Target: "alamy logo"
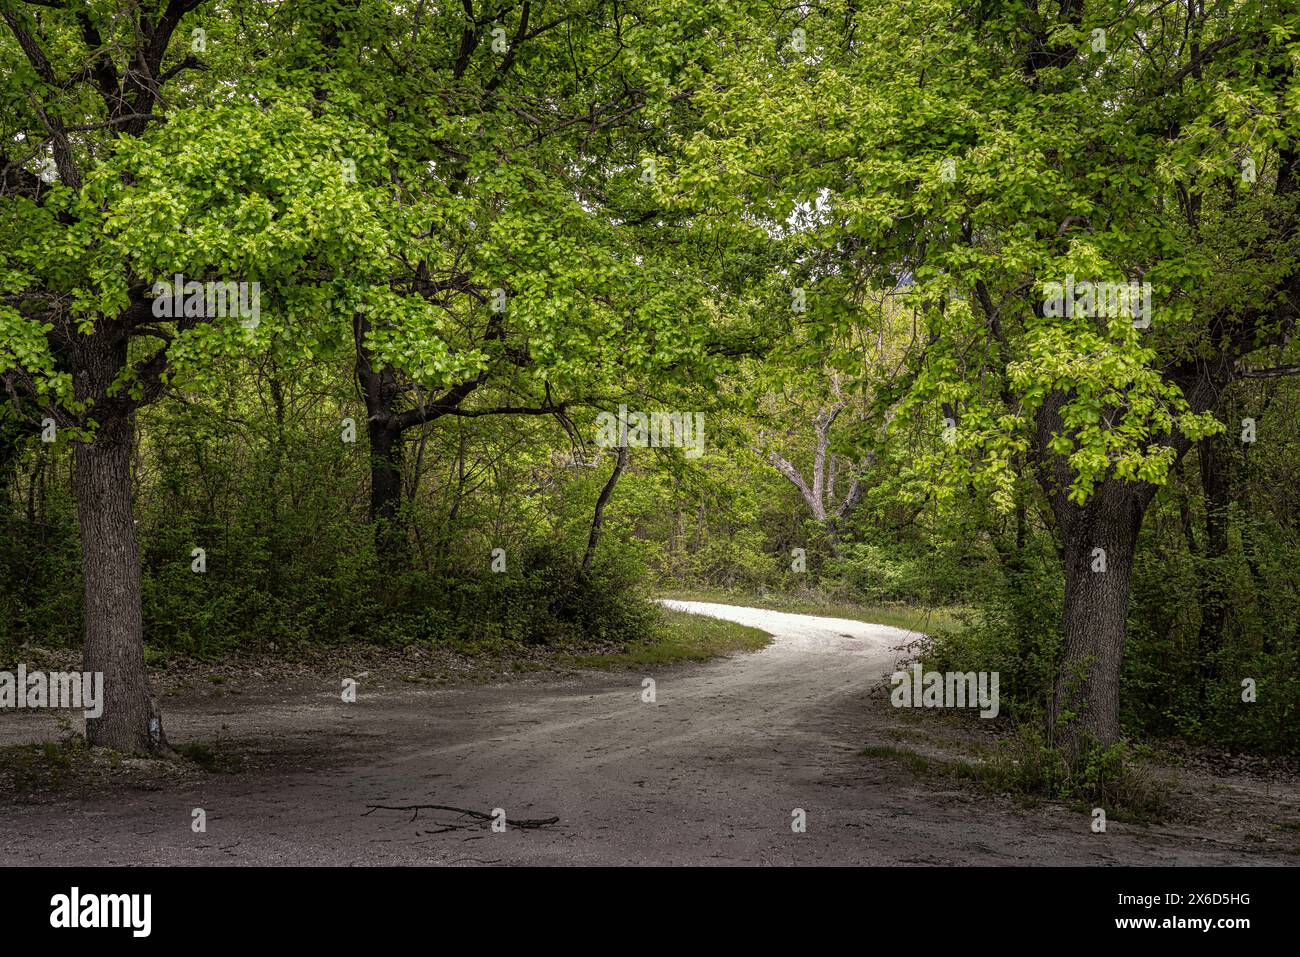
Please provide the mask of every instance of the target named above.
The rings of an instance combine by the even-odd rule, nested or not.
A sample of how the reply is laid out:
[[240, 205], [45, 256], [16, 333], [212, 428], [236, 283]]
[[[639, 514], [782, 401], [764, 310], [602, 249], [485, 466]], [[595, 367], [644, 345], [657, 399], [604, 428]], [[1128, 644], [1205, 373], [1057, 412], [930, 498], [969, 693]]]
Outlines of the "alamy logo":
[[85, 718], [100, 718], [103, 711], [103, 672], [28, 672], [25, 664], [20, 664], [16, 672], [0, 671], [0, 708], [49, 708], [83, 710]]
[[933, 708], [942, 707], [971, 708], [979, 706], [981, 718], [996, 718], [999, 712], [999, 672], [979, 672], [955, 673], [923, 672], [920, 663], [913, 665], [912, 672], [894, 672], [890, 678], [894, 687], [890, 698], [894, 707]]
[[1131, 318], [1134, 328], [1145, 328], [1150, 325], [1151, 309], [1151, 284], [1134, 282], [1124, 283], [1082, 281], [1077, 283], [1073, 274], [1067, 275], [1065, 283], [1049, 282], [1044, 284], [1043, 312], [1046, 317], [1099, 316], [1117, 316]]
[[153, 314], [156, 318], [176, 318], [191, 317], [216, 318], [235, 316], [241, 318], [243, 326], [251, 331], [260, 323], [260, 282], [211, 282], [185, 281], [183, 274], [176, 273], [171, 281], [158, 281], [151, 290], [154, 297]]
[[69, 894], [58, 894], [51, 898], [50, 925], [55, 928], [131, 928], [135, 938], [148, 937], [151, 931], [151, 894], [95, 894], [82, 895], [75, 885]]
[[596, 444], [603, 448], [683, 447], [686, 458], [698, 458], [704, 453], [704, 413], [654, 412], [628, 412], [627, 405], [620, 405], [618, 416], [611, 412], [601, 412], [597, 417], [597, 430]]

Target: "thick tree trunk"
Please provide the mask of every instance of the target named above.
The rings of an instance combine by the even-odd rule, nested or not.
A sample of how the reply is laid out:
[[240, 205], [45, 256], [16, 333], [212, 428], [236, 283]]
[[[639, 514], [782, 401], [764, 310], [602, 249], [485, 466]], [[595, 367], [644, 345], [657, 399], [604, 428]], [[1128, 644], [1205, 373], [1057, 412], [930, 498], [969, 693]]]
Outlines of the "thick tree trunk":
[[132, 427], [128, 417], [102, 423], [92, 442], [75, 446], [74, 488], [80, 525], [84, 598], [84, 670], [103, 673], [103, 715], [87, 719], [86, 735], [88, 743], [134, 754], [162, 754], [168, 751], [159, 710], [150, 690], [145, 669], [141, 604], [141, 574], [132, 505], [131, 471]]
[[1077, 756], [1091, 744], [1107, 747], [1120, 740], [1119, 705], [1120, 670], [1127, 623], [1134, 552], [1149, 494], [1146, 487], [1106, 481], [1082, 507], [1057, 497], [1054, 504], [1064, 545], [1065, 593], [1062, 624], [1064, 644], [1063, 657], [1048, 718], [1052, 740], [1070, 756]]

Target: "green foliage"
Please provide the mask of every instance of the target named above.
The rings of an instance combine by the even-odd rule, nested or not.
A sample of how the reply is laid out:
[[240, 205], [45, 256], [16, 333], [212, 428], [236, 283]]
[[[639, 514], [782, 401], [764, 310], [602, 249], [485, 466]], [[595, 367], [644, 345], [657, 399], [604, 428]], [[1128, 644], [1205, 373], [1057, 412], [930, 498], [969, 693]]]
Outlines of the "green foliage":
[[[554, 0], [501, 9], [374, 0], [199, 4], [3, 4], [0, 127], [0, 645], [75, 645], [82, 599], [70, 445], [117, 429], [130, 440], [148, 658], [351, 641], [624, 647], [654, 633], [648, 584], [867, 606], [912, 622], [922, 607], [974, 607], [960, 628], [933, 629], [924, 657], [940, 670], [998, 670], [1009, 712], [1026, 727], [1039, 720], [1061, 665], [1062, 539], [1091, 525], [1063, 521], [1111, 487], [1146, 496], [1123, 660], [1124, 730], [1291, 753], [1300, 748], [1296, 388], [1249, 367], [1295, 365], [1297, 72], [1300, 18], [1284, 0], [1197, 6], [1093, 0], [1078, 4], [829, 2], [786, 8], [748, 2]], [[596, 413], [625, 404], [706, 414], [706, 454], [635, 449], [612, 498], [593, 567], [581, 569], [594, 507], [613, 461], [591, 447]], [[161, 317], [151, 311], [153, 282], [175, 275], [260, 283], [262, 320], [251, 330], [232, 317]], [[395, 554], [376, 554], [367, 430], [404, 417]], [[1151, 284], [1149, 328], [1107, 309], [1065, 316], [1046, 307], [1048, 287], [1067, 279]], [[1021, 773], [1055, 795], [1100, 793], [1122, 773], [1109, 752], [1058, 777], [1053, 758], [1034, 748]], [[163, 45], [128, 115], [112, 85], [139, 76], [138, 42]], [[1236, 424], [1257, 419], [1258, 447], [1237, 447]], [[1106, 30], [1105, 56], [1086, 48], [1093, 28]], [[186, 45], [195, 27], [208, 35], [201, 57]], [[36, 439], [46, 417], [58, 422], [55, 442]], [[506, 549], [507, 571], [488, 571], [494, 548]], [[207, 571], [191, 571], [192, 549], [205, 549]]]
[[407, 583], [412, 597], [407, 608], [398, 611], [390, 628], [379, 627], [372, 633], [382, 640], [426, 640], [464, 646], [469, 649], [502, 650], [523, 645], [573, 646], [619, 644], [648, 637], [657, 622], [656, 610], [636, 589], [637, 570], [625, 562], [602, 563], [583, 573], [573, 555], [543, 544], [528, 546], [516, 553], [517, 572], [487, 573], [471, 578], [424, 578], [415, 574]]
[[1088, 746], [1080, 757], [1070, 760], [1059, 750], [1049, 745], [1035, 725], [1022, 725], [1011, 739], [1000, 743], [997, 751], [980, 771], [980, 780], [995, 789], [1081, 803], [1081, 809], [1102, 808], [1111, 816], [1123, 819], [1147, 820], [1160, 818], [1170, 807], [1171, 783], [1153, 773], [1148, 763], [1149, 755], [1144, 749], [1121, 742], [1108, 748]]
[[831, 581], [825, 586], [831, 595], [841, 592], [852, 600], [873, 603], [899, 603], [915, 605], [946, 606], [965, 604], [972, 598], [978, 578], [987, 572], [986, 562], [964, 556], [961, 543], [942, 543], [933, 551], [902, 547], [854, 542], [843, 545], [838, 555], [827, 560], [824, 575]]
[[44, 466], [34, 462], [22, 502], [17, 491], [10, 492], [15, 506], [25, 511], [30, 505], [30, 520], [8, 514], [0, 525], [0, 613], [0, 654], [28, 641], [51, 647], [72, 647], [78, 643], [77, 634], [69, 629], [67, 624], [80, 618], [81, 596], [76, 586], [80, 578], [80, 562], [75, 519], [65, 484], [49, 480], [50, 457], [47, 452]]
[[973, 782], [985, 790], [1032, 800], [1048, 799], [1071, 802], [1081, 811], [1090, 813], [1099, 806], [1114, 820], [1158, 821], [1170, 808], [1172, 783], [1154, 774], [1148, 763], [1149, 754], [1121, 743], [1107, 749], [1093, 748], [1074, 761], [1046, 743], [1039, 728], [1024, 724], [1010, 739], [998, 742], [996, 749], [968, 761], [930, 757], [899, 746], [869, 746], [864, 752], [865, 757], [895, 761], [921, 777], [950, 777]]
[[[1242, 458], [1235, 467], [1236, 492], [1244, 496], [1217, 516], [1223, 531], [1223, 554], [1209, 554], [1210, 536], [1193, 532], [1194, 551], [1188, 544], [1186, 521], [1197, 521], [1189, 509], [1208, 505], [1188, 498], [1188, 482], [1183, 481], [1155, 516], [1139, 556], [1130, 622], [1131, 642], [1124, 668], [1124, 716], [1127, 725], [1164, 736], [1210, 741], [1267, 753], [1294, 753], [1300, 746], [1295, 719], [1300, 696], [1300, 669], [1296, 638], [1300, 624], [1292, 599], [1300, 544], [1293, 528], [1263, 502], [1282, 492], [1269, 476], [1275, 466], [1290, 470], [1278, 460]], [[1243, 701], [1245, 680], [1254, 684], [1255, 701]], [[1261, 507], [1247, 508], [1254, 499]]]
[[570, 661], [576, 666], [598, 668], [624, 668], [661, 666], [688, 661], [699, 662], [734, 653], [757, 651], [770, 644], [772, 637], [766, 632], [719, 619], [689, 613], [670, 611], [661, 611], [662, 619], [647, 639], [613, 647], [607, 651], [574, 656]]
[[[254, 384], [281, 376], [273, 367], [232, 364], [209, 397], [161, 405], [146, 412], [140, 454], [150, 465], [141, 472], [136, 514], [142, 562], [146, 651], [153, 661], [170, 654], [214, 659], [226, 654], [360, 641], [397, 645], [420, 641], [489, 648], [529, 645], [596, 647], [644, 639], [659, 620], [641, 585], [645, 572], [633, 553], [616, 551], [618, 504], [611, 506], [611, 529], [593, 567], [585, 573], [579, 565], [598, 483], [547, 464], [542, 453], [502, 460], [496, 446], [519, 447], [511, 428], [489, 423], [430, 431], [430, 454], [443, 438], [462, 451], [471, 475], [497, 472], [491, 491], [474, 494], [453, 484], [412, 504], [407, 511], [417, 537], [410, 567], [395, 570], [377, 557], [364, 506], [369, 475], [363, 448], [340, 441], [339, 423], [347, 407], [317, 393], [320, 384], [311, 374], [275, 386], [284, 408], [262, 408]], [[6, 604], [0, 648], [28, 643], [75, 648], [80, 630], [80, 577], [75, 518], [66, 486], [50, 476], [67, 476], [68, 452], [33, 441], [16, 462], [0, 544], [0, 591]], [[516, 487], [537, 480], [550, 507], [511, 508]], [[506, 572], [490, 572], [491, 549], [506, 547]], [[192, 570], [192, 550], [204, 548], [206, 571]], [[23, 514], [29, 499], [34, 507], [31, 523]]]

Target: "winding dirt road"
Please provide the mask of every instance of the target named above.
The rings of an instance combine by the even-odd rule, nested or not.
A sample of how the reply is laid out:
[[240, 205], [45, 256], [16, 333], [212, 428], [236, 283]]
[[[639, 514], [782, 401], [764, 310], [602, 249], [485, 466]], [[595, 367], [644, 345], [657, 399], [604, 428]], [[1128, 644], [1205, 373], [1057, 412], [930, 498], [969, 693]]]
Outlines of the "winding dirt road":
[[[1092, 834], [1088, 815], [1050, 805], [1023, 811], [1007, 800], [916, 777], [893, 760], [864, 758], [864, 745], [888, 743], [887, 729], [898, 716], [869, 695], [913, 635], [885, 626], [722, 605], [670, 602], [673, 607], [766, 629], [776, 640], [762, 652], [648, 672], [588, 673], [498, 685], [442, 689], [410, 684], [361, 685], [358, 703], [342, 704], [336, 686], [254, 688], [235, 699], [174, 699], [166, 704], [173, 741], [222, 739], [251, 756], [248, 769], [181, 785], [0, 807], [0, 864], [695, 864], [1158, 864], [1287, 863], [1285, 856], [1213, 830], [1156, 829], [1112, 823], [1107, 834]], [[503, 834], [448, 811], [365, 811], [372, 805], [442, 804], [486, 812], [503, 808], [508, 819], [560, 819], [540, 828], [508, 826]], [[194, 807], [206, 811], [206, 833], [190, 829]], [[792, 831], [792, 811], [806, 811], [806, 833]], [[655, 703], [642, 701], [645, 676], [655, 679]]]

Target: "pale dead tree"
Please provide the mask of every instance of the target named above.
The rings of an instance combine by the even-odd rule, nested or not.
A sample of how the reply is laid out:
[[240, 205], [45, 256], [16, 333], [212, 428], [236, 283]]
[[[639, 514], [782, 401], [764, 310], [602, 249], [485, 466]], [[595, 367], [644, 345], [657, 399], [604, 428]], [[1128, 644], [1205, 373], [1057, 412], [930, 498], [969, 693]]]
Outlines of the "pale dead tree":
[[[835, 495], [840, 462], [844, 459], [830, 451], [832, 429], [837, 419], [852, 404], [843, 394], [838, 375], [831, 375], [830, 383], [834, 401], [819, 408], [813, 419], [813, 450], [811, 476], [807, 479], [788, 458], [769, 446], [775, 436], [765, 431], [758, 432], [758, 445], [751, 445], [751, 450], [768, 462], [797, 489], [816, 521], [824, 526], [832, 547], [839, 534], [841, 524], [858, 504], [864, 491], [862, 475], [875, 461], [875, 452], [870, 452], [856, 463], [849, 465], [848, 489], [837, 503]], [[795, 435], [796, 427], [785, 431], [787, 439]]]

